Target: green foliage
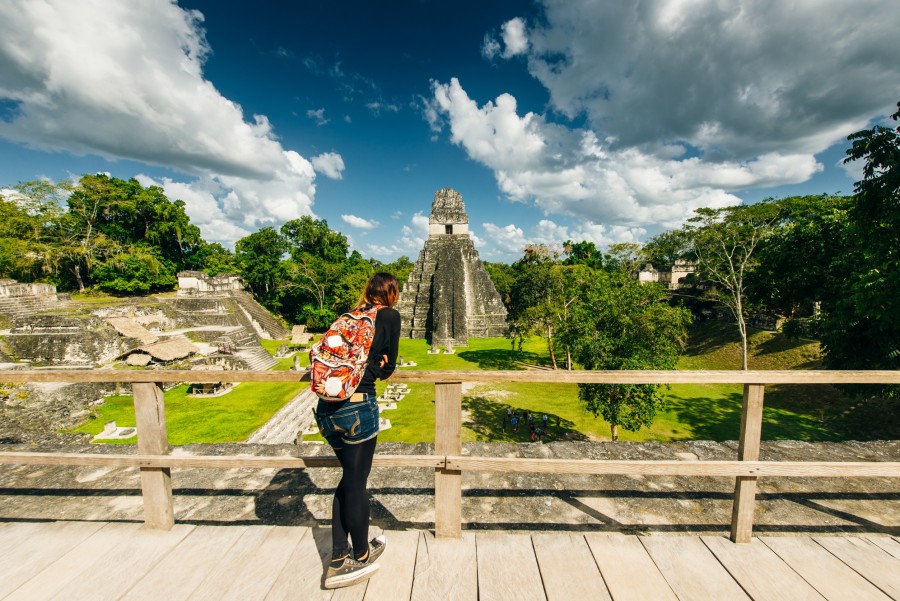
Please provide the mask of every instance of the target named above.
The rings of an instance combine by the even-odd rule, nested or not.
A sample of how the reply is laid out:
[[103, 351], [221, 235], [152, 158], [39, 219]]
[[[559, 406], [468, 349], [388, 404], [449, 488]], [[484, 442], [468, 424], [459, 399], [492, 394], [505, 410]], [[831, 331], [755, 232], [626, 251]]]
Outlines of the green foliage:
[[[853, 242], [853, 258], [855, 262], [847, 277], [834, 283], [833, 306], [825, 307], [829, 314], [824, 323], [823, 343], [827, 365], [832, 368], [851, 369], [899, 369], [900, 363], [900, 297], [897, 293], [897, 283], [900, 279], [900, 127], [893, 129], [877, 126], [852, 134], [849, 138], [852, 142], [846, 161], [864, 160], [863, 179], [856, 183], [852, 206], [849, 211], [848, 239]], [[881, 392], [888, 397], [900, 397], [900, 387], [884, 387]], [[895, 121], [900, 120], [900, 101], [897, 112], [890, 117]]]
[[114, 294], [123, 294], [140, 295], [155, 291], [170, 289], [178, 282], [171, 265], [166, 265], [157, 255], [158, 250], [139, 246], [133, 246], [126, 251], [109, 257], [94, 265], [93, 274], [101, 290]]
[[[682, 350], [691, 316], [686, 309], [670, 306], [667, 291], [659, 285], [640, 283], [623, 271], [594, 271], [589, 278], [582, 280], [578, 295], [569, 307], [569, 318], [560, 331], [560, 339], [571, 348], [574, 359], [586, 369], [632, 370], [651, 369], [674, 369]], [[617, 439], [617, 426], [633, 431], [650, 425], [656, 413], [662, 406], [662, 397], [658, 385], [601, 385], [579, 384], [579, 396], [591, 413], [602, 417], [612, 425], [613, 441]]]
[[118, 293], [136, 293], [171, 288], [175, 283], [174, 273], [191, 263], [191, 257], [201, 243], [199, 228], [191, 225], [181, 200], [170, 201], [158, 186], [145, 187], [135, 180], [123, 180], [101, 175], [84, 175], [75, 186], [70, 182], [27, 182], [17, 185], [14, 198], [0, 199], [0, 275], [26, 281], [47, 279], [56, 284], [60, 290], [87, 290], [92, 286]]

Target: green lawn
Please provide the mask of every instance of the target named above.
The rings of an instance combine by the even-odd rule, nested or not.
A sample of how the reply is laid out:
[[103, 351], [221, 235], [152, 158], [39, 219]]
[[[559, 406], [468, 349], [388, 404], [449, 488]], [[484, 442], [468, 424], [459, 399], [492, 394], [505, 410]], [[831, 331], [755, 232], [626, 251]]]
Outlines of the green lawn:
[[[517, 433], [501, 426], [506, 407], [551, 418], [544, 440], [609, 440], [609, 424], [587, 412], [579, 401], [575, 384], [488, 383], [465, 386], [463, 441], [529, 441], [529, 429], [521, 425]], [[243, 383], [227, 395], [213, 399], [188, 399], [184, 385], [165, 393], [169, 440], [177, 445], [193, 442], [241, 442], [307, 384]], [[621, 441], [700, 439], [709, 440], [735, 440], [739, 432], [742, 386], [679, 384], [666, 390], [667, 407], [658, 414], [651, 427], [635, 432], [620, 430]], [[830, 385], [766, 386], [763, 439], [838, 440], [848, 437], [846, 423], [853, 423], [852, 414], [858, 405]], [[423, 340], [401, 340], [400, 356], [418, 365], [399, 369], [438, 370], [523, 369], [528, 365], [550, 365], [545, 341], [537, 337], [525, 341], [522, 351], [513, 350], [507, 338], [472, 339], [469, 346], [451, 354], [428, 355], [429, 345]], [[707, 322], [693, 327], [688, 348], [679, 363], [678, 369], [739, 369], [740, 350], [734, 324]], [[411, 392], [394, 409], [383, 413], [393, 426], [379, 435], [380, 442], [434, 442], [434, 384], [410, 383]], [[790, 340], [775, 333], [758, 331], [751, 336], [751, 369], [812, 369], [820, 367], [818, 343], [811, 340]], [[96, 417], [75, 431], [97, 434], [105, 421], [115, 419], [120, 426], [135, 425], [131, 396], [110, 397], [106, 404], [97, 408]], [[280, 359], [274, 369], [291, 369], [293, 357]], [[874, 437], [872, 418], [857, 419]], [[272, 353], [283, 341], [265, 341]], [[300, 352], [301, 365], [308, 365], [308, 353]], [[315, 434], [304, 440], [323, 440]], [[379, 393], [387, 384], [378, 382]]]
[[[165, 406], [168, 437], [171, 444], [180, 445], [191, 443], [241, 442], [262, 425], [279, 409], [295, 396], [307, 384], [295, 383], [262, 383], [247, 382], [237, 385], [228, 395], [212, 398], [191, 398], [187, 396], [187, 385], [180, 385], [165, 392]], [[105, 404], [97, 408], [97, 415], [72, 432], [87, 432], [94, 435], [102, 431], [105, 421], [115, 420], [118, 426], [131, 427], [136, 426], [132, 396], [108, 396]], [[118, 442], [136, 443], [135, 437]]]
[[[550, 426], [543, 440], [610, 440], [609, 424], [586, 411], [578, 399], [576, 384], [486, 383], [468, 387], [464, 394], [463, 441], [530, 441], [530, 429], [520, 426], [518, 433], [501, 427], [507, 405], [522, 414], [548, 415]], [[742, 387], [738, 385], [706, 385], [683, 384], [670, 386], [665, 392], [667, 407], [657, 415], [651, 427], [635, 432], [620, 430], [620, 441], [700, 439], [709, 440], [735, 440], [739, 433]], [[838, 440], [843, 437], [836, 423], [837, 416], [846, 409], [849, 401], [832, 386], [809, 385], [805, 386], [767, 386], [763, 434], [764, 439]], [[418, 364], [410, 369], [437, 370], [522, 369], [524, 364], [549, 365], [550, 361], [544, 340], [535, 337], [526, 341], [521, 352], [511, 350], [509, 339], [470, 339], [470, 347], [457, 349], [455, 355], [428, 355], [429, 345], [421, 340], [401, 340], [400, 355]], [[735, 325], [719, 322], [709, 322], [693, 327], [689, 346], [678, 365], [678, 369], [740, 369], [740, 348]], [[434, 442], [434, 385], [413, 383], [409, 394], [399, 403], [397, 409], [384, 412], [392, 427], [379, 435], [379, 441], [414, 442]], [[772, 332], [756, 331], [751, 336], [751, 369], [811, 369], [820, 368], [818, 342], [810, 340], [791, 340]], [[317, 435], [310, 435], [304, 440], [322, 440]]]
[[[166, 419], [169, 442], [174, 445], [194, 443], [241, 442], [270, 419], [276, 412], [299, 393], [308, 383], [281, 383], [243, 382], [226, 395], [213, 398], [191, 398], [187, 396], [187, 385], [181, 385], [165, 392]], [[120, 427], [135, 427], [133, 399], [132, 395], [108, 396], [105, 403], [96, 408], [90, 420], [70, 432], [83, 432], [95, 435], [101, 432], [106, 421], [115, 420]], [[293, 357], [279, 358], [273, 370], [289, 370], [293, 365]], [[137, 437], [116, 441], [101, 441], [113, 444], [134, 444]], [[300, 353], [301, 365], [308, 365], [308, 355]], [[284, 341], [268, 341], [280, 343]]]

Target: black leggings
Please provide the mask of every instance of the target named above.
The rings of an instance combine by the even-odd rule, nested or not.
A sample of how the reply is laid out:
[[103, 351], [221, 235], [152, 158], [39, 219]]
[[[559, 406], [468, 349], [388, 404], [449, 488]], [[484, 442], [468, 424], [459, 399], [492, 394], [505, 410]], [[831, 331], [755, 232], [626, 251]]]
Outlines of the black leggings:
[[335, 452], [343, 470], [342, 478], [335, 491], [333, 502], [332, 521], [333, 557], [340, 557], [349, 553], [348, 540], [349, 533], [355, 555], [364, 555], [368, 549], [368, 530], [370, 511], [367, 489], [367, 480], [371, 469], [377, 437], [358, 444], [346, 444]]

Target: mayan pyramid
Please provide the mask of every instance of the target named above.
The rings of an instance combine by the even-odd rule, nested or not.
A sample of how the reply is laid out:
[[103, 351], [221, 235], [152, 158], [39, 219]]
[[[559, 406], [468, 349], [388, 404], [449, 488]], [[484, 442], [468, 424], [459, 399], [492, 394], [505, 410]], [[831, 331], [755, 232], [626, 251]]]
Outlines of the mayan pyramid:
[[402, 291], [398, 307], [402, 318], [401, 336], [428, 339], [435, 345], [467, 346], [469, 338], [479, 338], [503, 336], [507, 333], [506, 318], [507, 311], [484, 267], [469, 235], [468, 218], [461, 195], [449, 187], [435, 192], [429, 223], [429, 236]]

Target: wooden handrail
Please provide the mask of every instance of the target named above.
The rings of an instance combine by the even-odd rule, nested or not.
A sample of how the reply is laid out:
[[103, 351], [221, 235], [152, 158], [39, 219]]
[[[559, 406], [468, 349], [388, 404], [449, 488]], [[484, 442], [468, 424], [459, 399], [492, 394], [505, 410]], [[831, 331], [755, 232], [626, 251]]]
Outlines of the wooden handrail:
[[[400, 369], [391, 376], [391, 382], [493, 382], [673, 384], [688, 383], [745, 384], [900, 384], [900, 371], [886, 370], [746, 370], [628, 370], [614, 371], [594, 370], [522, 370], [490, 371], [470, 370], [448, 371], [414, 371]], [[121, 370], [94, 369], [86, 370], [0, 370], [0, 383], [36, 382], [171, 383], [208, 383], [212, 379], [218, 382], [296, 382], [309, 380], [309, 371], [216, 371], [213, 376], [207, 371], [159, 370]]]
[[[748, 542], [751, 538], [757, 479], [762, 476], [805, 477], [900, 477], [900, 462], [759, 462], [764, 384], [900, 384], [900, 371], [545, 371], [396, 371], [391, 380], [401, 382], [435, 382], [435, 455], [377, 455], [372, 463], [376, 467], [413, 467], [435, 469], [435, 535], [454, 538], [461, 536], [461, 475], [463, 471], [484, 471], [592, 474], [719, 476], [736, 478], [730, 538], [736, 542]], [[634, 383], [639, 384], [698, 383], [744, 384], [738, 456], [736, 461], [647, 461], [534, 459], [461, 456], [461, 420], [462, 382]], [[150, 528], [169, 529], [174, 523], [171, 476], [171, 468], [293, 468], [338, 467], [336, 457], [171, 456], [166, 430], [163, 382], [209, 382], [210, 372], [147, 370], [96, 370], [42, 370], [0, 371], [0, 382], [129, 382], [133, 384], [138, 436], [138, 454], [0, 452], [0, 464], [29, 464], [123, 466], [140, 467], [146, 524]], [[226, 371], [214, 373], [218, 382], [308, 382], [309, 372], [276, 371]]]

